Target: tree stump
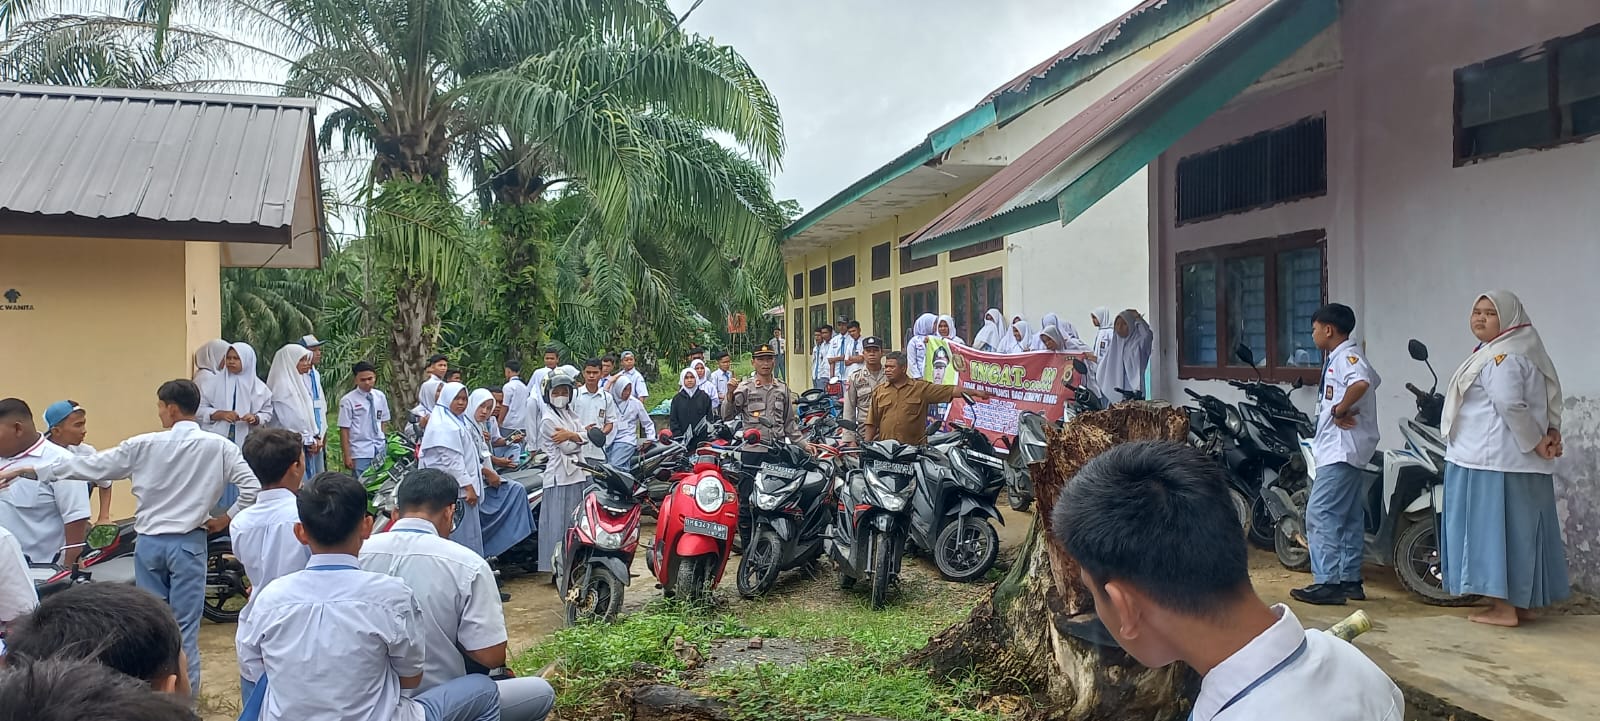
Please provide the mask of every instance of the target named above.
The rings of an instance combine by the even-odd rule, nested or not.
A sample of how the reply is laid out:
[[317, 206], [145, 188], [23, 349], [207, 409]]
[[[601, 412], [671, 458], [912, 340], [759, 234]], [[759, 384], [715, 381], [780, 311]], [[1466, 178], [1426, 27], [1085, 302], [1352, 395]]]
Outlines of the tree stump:
[[1059, 433], [1049, 431], [1047, 457], [1033, 474], [1038, 513], [1014, 567], [964, 621], [940, 633], [907, 659], [942, 677], [974, 671], [993, 682], [994, 692], [1026, 694], [1034, 698], [1035, 718], [1065, 721], [1181, 718], [1198, 688], [1198, 675], [1180, 663], [1161, 669], [1147, 669], [1119, 648], [1082, 639], [1094, 635], [1094, 599], [1080, 579], [1078, 564], [1051, 538], [1049, 514], [1066, 482], [1091, 459], [1119, 443], [1146, 440], [1185, 441], [1189, 424], [1182, 410], [1161, 404], [1138, 402], [1077, 416]]

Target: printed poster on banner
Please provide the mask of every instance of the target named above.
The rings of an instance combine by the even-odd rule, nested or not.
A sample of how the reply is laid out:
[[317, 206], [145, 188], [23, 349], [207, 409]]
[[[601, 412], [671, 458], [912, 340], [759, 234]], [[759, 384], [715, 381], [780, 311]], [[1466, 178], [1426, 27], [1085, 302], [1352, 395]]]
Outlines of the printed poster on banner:
[[996, 396], [971, 408], [960, 396], [951, 403], [946, 419], [975, 427], [996, 443], [1001, 436], [1017, 435], [1019, 415], [1024, 412], [1035, 412], [1052, 422], [1062, 420], [1066, 403], [1072, 398], [1063, 381], [1077, 383], [1071, 361], [1083, 355], [1047, 351], [1016, 354], [987, 353], [931, 337], [927, 344], [924, 379], [937, 384], [958, 385], [965, 389], [986, 390]]

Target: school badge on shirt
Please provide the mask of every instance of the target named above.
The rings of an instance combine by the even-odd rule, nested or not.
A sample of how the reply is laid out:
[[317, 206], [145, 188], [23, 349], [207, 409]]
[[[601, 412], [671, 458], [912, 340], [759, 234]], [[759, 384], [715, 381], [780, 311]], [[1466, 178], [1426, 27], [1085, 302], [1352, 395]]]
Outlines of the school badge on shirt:
[[1497, 366], [1500, 365], [1507, 356], [1507, 354], [1501, 354], [1494, 357], [1494, 362]]
[[1358, 356], [1354, 355], [1348, 355], [1347, 358], [1348, 363], [1352, 365], [1356, 364], [1359, 360]]

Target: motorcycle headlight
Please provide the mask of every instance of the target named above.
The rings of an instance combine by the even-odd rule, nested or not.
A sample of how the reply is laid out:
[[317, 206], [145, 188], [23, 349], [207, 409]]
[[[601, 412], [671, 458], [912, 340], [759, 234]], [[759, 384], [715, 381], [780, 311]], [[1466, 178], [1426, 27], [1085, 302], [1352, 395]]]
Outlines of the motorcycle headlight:
[[713, 478], [707, 478], [700, 481], [695, 487], [694, 496], [697, 504], [704, 513], [714, 513], [720, 509], [724, 502], [724, 494], [721, 482]]
[[755, 495], [755, 504], [757, 508], [763, 511], [774, 511], [779, 505], [781, 499], [780, 495], [757, 492]]
[[1230, 406], [1226, 408], [1225, 417], [1225, 424], [1228, 431], [1233, 435], [1238, 436], [1243, 434], [1244, 426], [1243, 418], [1236, 408]]
[[622, 547], [624, 540], [624, 534], [609, 532], [603, 529], [596, 529], [594, 535], [594, 545], [598, 548], [605, 550], [616, 550]]

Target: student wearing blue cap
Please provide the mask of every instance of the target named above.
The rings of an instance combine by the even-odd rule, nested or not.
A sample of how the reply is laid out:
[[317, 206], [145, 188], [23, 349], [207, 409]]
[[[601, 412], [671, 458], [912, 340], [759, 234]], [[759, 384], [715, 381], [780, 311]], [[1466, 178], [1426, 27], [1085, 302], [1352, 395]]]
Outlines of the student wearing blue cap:
[[[84, 442], [87, 434], [85, 409], [72, 400], [62, 400], [52, 404], [44, 411], [44, 419], [47, 427], [46, 436], [51, 442], [78, 456], [93, 456], [97, 451], [93, 446]], [[99, 489], [98, 509], [93, 525], [103, 525], [111, 523], [111, 481], [98, 481], [90, 485]]]
[[[30, 479], [22, 479], [0, 495], [0, 525], [14, 534], [29, 562], [46, 564], [58, 561], [64, 565], [73, 564], [81, 552], [90, 514], [87, 485], [80, 483], [57, 485]], [[36, 428], [31, 408], [19, 398], [0, 399], [0, 473], [9, 473], [10, 469], [42, 465], [74, 457], [69, 451], [48, 441]]]

